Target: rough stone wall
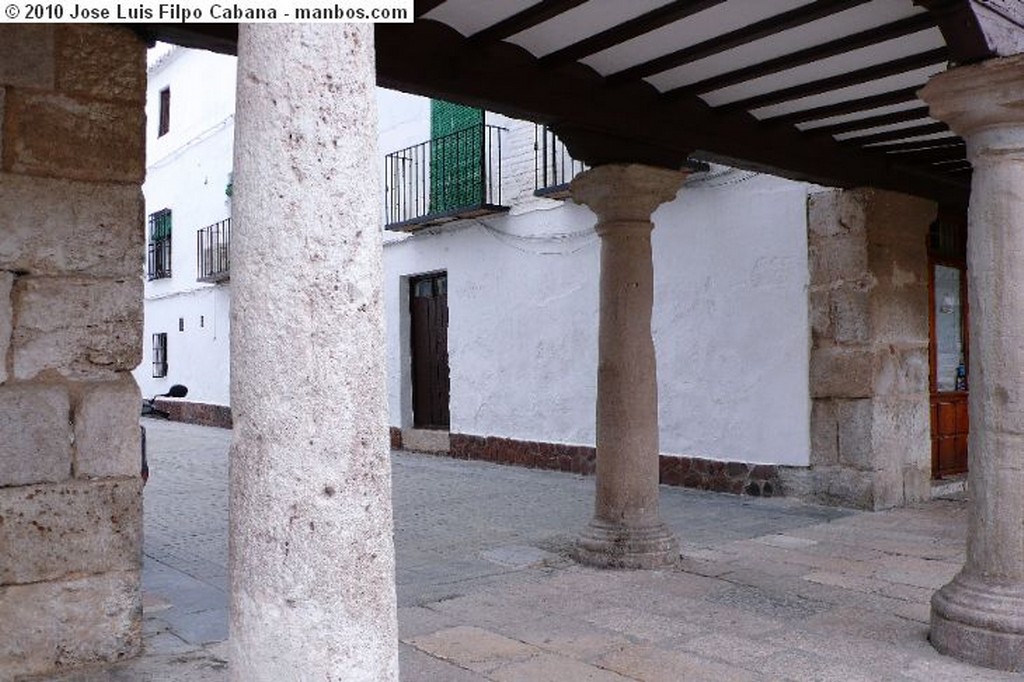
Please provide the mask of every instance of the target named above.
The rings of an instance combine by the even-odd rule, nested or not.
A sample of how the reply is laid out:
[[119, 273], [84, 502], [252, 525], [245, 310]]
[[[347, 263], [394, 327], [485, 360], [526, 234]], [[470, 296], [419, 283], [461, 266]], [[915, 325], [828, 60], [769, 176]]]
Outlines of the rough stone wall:
[[834, 504], [878, 510], [928, 498], [930, 491], [930, 466], [927, 231], [937, 212], [932, 202], [890, 192], [862, 189], [812, 194], [808, 204], [808, 241], [810, 276], [809, 304], [812, 344], [810, 361], [811, 421], [811, 469], [785, 471], [787, 492]]
[[145, 45], [127, 29], [94, 25], [0, 25], [0, 469], [0, 679], [136, 654], [141, 643], [141, 576], [142, 518], [138, 420], [139, 391], [129, 371], [141, 361], [143, 228]]

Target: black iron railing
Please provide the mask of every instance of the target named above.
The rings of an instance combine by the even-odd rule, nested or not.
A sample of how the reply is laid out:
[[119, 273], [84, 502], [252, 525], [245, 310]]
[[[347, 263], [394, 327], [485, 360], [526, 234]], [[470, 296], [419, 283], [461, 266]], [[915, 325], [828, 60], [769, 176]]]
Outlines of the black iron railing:
[[152, 280], [171, 277], [171, 238], [169, 234], [168, 236], [150, 241], [148, 247], [148, 279]]
[[230, 271], [230, 259], [229, 255], [231, 219], [229, 218], [200, 229], [197, 233], [197, 280], [201, 282], [219, 282], [229, 279]]
[[501, 139], [504, 129], [490, 125], [475, 125], [453, 133], [388, 154], [385, 158], [385, 223], [389, 229], [401, 229], [444, 222], [451, 220], [507, 210], [501, 203], [502, 159]]
[[564, 144], [549, 127], [541, 125], [535, 125], [535, 195], [558, 198], [568, 196], [568, 187], [571, 179], [588, 168], [584, 163], [573, 158]]

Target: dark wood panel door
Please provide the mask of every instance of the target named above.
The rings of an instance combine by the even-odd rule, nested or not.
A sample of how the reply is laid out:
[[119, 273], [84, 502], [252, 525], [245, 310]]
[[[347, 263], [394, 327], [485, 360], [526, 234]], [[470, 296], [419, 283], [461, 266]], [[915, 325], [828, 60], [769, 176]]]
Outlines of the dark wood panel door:
[[450, 385], [447, 340], [448, 328], [447, 277], [445, 272], [411, 279], [410, 284], [411, 347], [413, 403], [413, 421], [416, 428], [447, 430], [450, 426], [449, 403]]

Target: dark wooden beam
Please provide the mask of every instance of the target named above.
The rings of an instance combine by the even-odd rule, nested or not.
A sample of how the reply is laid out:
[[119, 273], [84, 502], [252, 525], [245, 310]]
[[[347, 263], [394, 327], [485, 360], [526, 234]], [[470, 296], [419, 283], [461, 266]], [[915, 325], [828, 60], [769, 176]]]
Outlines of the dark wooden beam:
[[707, 93], [740, 83], [809, 64], [827, 58], [918, 32], [935, 26], [930, 14], [922, 13], [835, 40], [729, 72], [721, 74], [665, 92], [665, 96], [671, 97]]
[[904, 128], [844, 139], [840, 143], [861, 146], [904, 140], [910, 138], [939, 133], [949, 131], [948, 125], [941, 122], [936, 122], [917, 126]]
[[907, 163], [911, 165], [926, 165], [957, 160], [966, 160], [966, 146], [948, 146], [914, 151], [896, 152], [888, 152], [887, 156], [894, 161]]
[[802, 123], [865, 111], [891, 105], [914, 101], [919, 101], [916, 92], [919, 88], [914, 87], [872, 96], [848, 100], [841, 102], [768, 117], [761, 119], [764, 123], [783, 125]]
[[850, 121], [812, 128], [803, 132], [810, 134], [818, 134], [837, 135], [871, 128], [927, 118], [929, 114], [929, 107], [923, 106], [880, 115], [866, 117]]
[[160, 41], [191, 48], [209, 50], [217, 53], [235, 55], [237, 50], [238, 25], [230, 23], [190, 24], [134, 24], [129, 26], [148, 42]]
[[868, 83], [874, 80], [904, 73], [942, 62], [946, 59], [946, 48], [942, 47], [864, 68], [854, 71], [734, 101], [715, 108], [721, 111], [749, 111], [860, 84]]
[[428, 13], [443, 3], [446, 0], [414, 0], [414, 15], [417, 19]]
[[1024, 3], [1019, 0], [915, 0], [916, 4], [923, 6], [930, 12], [942, 32], [950, 51], [950, 59], [957, 64], [968, 64], [996, 57], [1007, 56], [1024, 53]]
[[885, 156], [842, 145], [827, 137], [805, 135], [788, 126], [764, 126], [746, 112], [722, 115], [695, 97], [666, 103], [652, 86], [641, 81], [617, 89], [606, 87], [603, 79], [591, 69], [575, 63], [558, 69], [545, 68], [527, 51], [507, 42], [475, 44], [438, 22], [418, 22], [412, 25], [381, 24], [376, 27], [378, 83], [383, 86], [451, 100], [550, 125], [576, 139], [582, 162], [630, 159], [664, 165], [676, 164], [693, 149], [697, 158], [728, 161], [734, 165], [831, 186], [873, 186], [928, 197], [967, 200], [968, 186], [926, 168], [903, 170], [893, 165]]
[[610, 85], [619, 85], [655, 74], [788, 30], [829, 16], [858, 5], [865, 4], [868, 0], [817, 0], [811, 3], [712, 38], [612, 74], [607, 78]]
[[677, 0], [666, 5], [544, 56], [540, 61], [542, 65], [552, 67], [575, 61], [622, 43], [717, 5], [726, 0]]
[[951, 137], [925, 140], [915, 140], [890, 144], [874, 148], [875, 151], [887, 153], [894, 152], [906, 152], [959, 146], [964, 144], [960, 138], [949, 136]]
[[511, 16], [473, 35], [472, 40], [480, 42], [485, 42], [502, 40], [533, 27], [586, 2], [588, 0], [543, 0], [543, 1]]

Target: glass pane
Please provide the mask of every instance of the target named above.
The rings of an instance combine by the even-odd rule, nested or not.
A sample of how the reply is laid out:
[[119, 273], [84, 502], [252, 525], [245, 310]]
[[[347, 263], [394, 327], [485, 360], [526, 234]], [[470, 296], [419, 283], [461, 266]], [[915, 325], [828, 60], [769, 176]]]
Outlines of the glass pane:
[[960, 281], [961, 273], [959, 269], [936, 264], [935, 268], [934, 307], [936, 350], [936, 387], [938, 391], [966, 390], [966, 369], [964, 365], [962, 318], [960, 294], [961, 290]]

